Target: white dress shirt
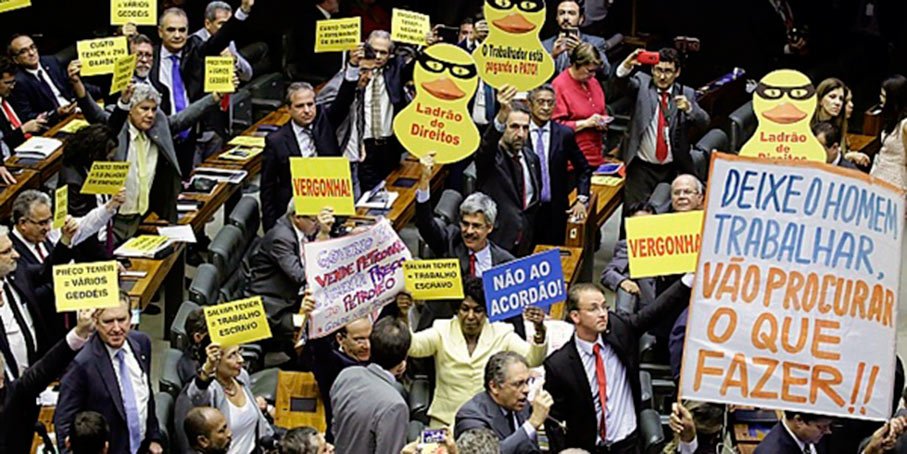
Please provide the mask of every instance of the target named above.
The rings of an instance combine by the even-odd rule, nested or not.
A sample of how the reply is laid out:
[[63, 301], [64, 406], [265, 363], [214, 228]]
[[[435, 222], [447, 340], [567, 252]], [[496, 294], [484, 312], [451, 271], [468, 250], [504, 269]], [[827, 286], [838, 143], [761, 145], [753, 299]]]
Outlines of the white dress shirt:
[[[787, 424], [785, 418], [781, 418], [782, 425], [785, 430], [795, 442], [799, 446], [800, 452], [804, 451], [807, 445], [796, 436], [791, 430]], [[809, 451], [813, 454], [817, 454], [817, 452], [814, 444], [809, 444]]]
[[[8, 283], [6, 279], [1, 279], [0, 284], [9, 285], [10, 293], [12, 294], [15, 301], [12, 302], [8, 301], [6, 292], [0, 288], [0, 292], [3, 303], [0, 307], [0, 315], [11, 352], [16, 361], [19, 370], [14, 376], [20, 376], [29, 366], [27, 347], [22, 329], [16, 321], [13, 311], [9, 305], [16, 304], [19, 309], [34, 342], [36, 343], [35, 348], [37, 348], [38, 339], [36, 335], [34, 324], [30, 313], [27, 307], [21, 303], [21, 300], [15, 289]], [[5, 370], [9, 377], [13, 377], [10, 363], [5, 362]]]
[[[139, 180], [138, 154], [136, 151], [136, 137], [140, 134], [145, 134], [136, 128], [129, 122], [129, 143], [126, 161], [130, 163], [125, 184], [125, 202], [120, 209], [120, 213], [125, 215], [144, 214], [139, 212], [138, 206], [140, 185]], [[158, 158], [158, 147], [150, 138], [146, 137], [149, 145], [147, 154], [143, 169], [149, 185], [149, 190], [153, 186]], [[149, 203], [153, 196], [149, 194]]]
[[475, 271], [476, 277], [481, 277], [484, 272], [492, 268], [492, 259], [490, 249], [490, 245], [488, 242], [484, 248], [476, 252], [469, 251], [470, 254], [474, 254], [476, 258]]
[[471, 115], [473, 122], [479, 125], [488, 125], [489, 120], [486, 115], [485, 85], [481, 78], [478, 78], [478, 83], [476, 93], [474, 97], [473, 109]]
[[[602, 357], [606, 378], [606, 403], [607, 407], [606, 418], [606, 440], [602, 441], [597, 430], [596, 444], [609, 446], [624, 439], [636, 430], [637, 424], [635, 406], [625, 368], [617, 355], [611, 347], [599, 338], [596, 342], [601, 346], [600, 353]], [[601, 417], [602, 411], [600, 402], [593, 343], [587, 342], [575, 336], [576, 348], [580, 354], [592, 395], [597, 418]]]
[[291, 121], [292, 128], [302, 157], [312, 157], [316, 156], [316, 150], [315, 143], [312, 136], [308, 133], [305, 130], [307, 127], [309, 131], [313, 131], [312, 124], [306, 127], [299, 126], [295, 121]]
[[49, 85], [52, 92], [57, 101], [60, 106], [65, 106], [69, 104], [70, 100], [66, 99], [62, 94], [59, 88], [55, 85], [54, 81], [50, 78], [46, 71], [39, 65], [39, 68], [33, 69], [26, 69], [27, 72], [33, 75], [42, 79]]
[[[673, 161], [672, 145], [670, 138], [670, 126], [666, 120], [664, 135], [667, 145], [668, 152], [667, 157], [664, 161], [658, 161], [656, 153], [656, 147], [659, 113], [661, 109], [661, 90], [656, 89], [656, 108], [653, 116], [643, 134], [637, 154], [642, 159], [647, 162], [657, 164], [666, 164]], [[616, 70], [617, 77], [627, 77], [633, 70], [627, 70], [621, 63]], [[669, 87], [668, 92], [669, 104], [671, 101], [671, 90]], [[639, 90], [648, 90], [648, 87], [640, 87]]]
[[120, 349], [114, 349], [105, 344], [118, 384], [122, 391], [122, 384], [123, 377], [120, 377], [119, 362], [115, 356], [119, 350], [124, 350], [124, 359], [128, 373], [128, 378], [131, 382], [134, 395], [137, 412], [139, 417], [140, 439], [144, 440], [146, 431], [150, 393], [147, 376], [144, 373], [127, 339]]
[[537, 433], [536, 429], [531, 425], [528, 419], [521, 425], [518, 424], [518, 420], [516, 412], [511, 413], [511, 412], [502, 407], [499, 407], [503, 414], [504, 414], [505, 418], [509, 416], [513, 418], [513, 424], [518, 430], [522, 429], [527, 435], [531, 440], [535, 440]]
[[[170, 57], [173, 55], [178, 55], [181, 69], [185, 63], [182, 58], [182, 52], [171, 53], [166, 47], [161, 46], [160, 50], [159, 73], [159, 82], [168, 88], [168, 94], [171, 108], [169, 112], [164, 113], [169, 116], [176, 113], [176, 105], [174, 99], [174, 91], [172, 85], [172, 73], [173, 63]], [[186, 92], [186, 81], [183, 77], [183, 94], [188, 106], [189, 100], [188, 95]]]
[[[364, 129], [364, 139], [379, 139], [389, 137], [393, 135], [393, 109], [387, 89], [387, 84], [383, 77], [383, 70], [374, 72], [372, 78], [366, 86], [363, 99]], [[373, 137], [373, 120], [372, 116], [373, 96], [374, 87], [378, 78], [382, 78], [379, 84], [383, 89], [379, 96], [380, 124], [378, 128], [381, 137]]]

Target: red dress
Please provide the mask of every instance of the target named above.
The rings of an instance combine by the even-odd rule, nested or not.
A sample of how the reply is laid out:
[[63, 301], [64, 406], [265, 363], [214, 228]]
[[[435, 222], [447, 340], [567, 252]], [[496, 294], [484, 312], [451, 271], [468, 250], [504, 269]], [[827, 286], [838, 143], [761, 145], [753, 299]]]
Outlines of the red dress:
[[552, 117], [553, 120], [574, 130], [576, 143], [594, 169], [601, 165], [605, 162], [603, 155], [603, 139], [602, 132], [594, 128], [588, 128], [576, 132], [576, 122], [588, 118], [594, 114], [606, 115], [605, 95], [600, 83], [594, 77], [582, 83], [574, 79], [570, 74], [569, 69], [562, 72], [553, 80], [552, 84], [556, 93], [556, 102]]

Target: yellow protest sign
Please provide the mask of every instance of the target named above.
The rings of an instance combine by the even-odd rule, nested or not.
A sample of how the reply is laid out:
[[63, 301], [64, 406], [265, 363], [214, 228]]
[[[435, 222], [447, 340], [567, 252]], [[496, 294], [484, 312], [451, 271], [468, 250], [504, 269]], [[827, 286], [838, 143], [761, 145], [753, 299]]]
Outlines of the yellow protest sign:
[[485, 41], [474, 50], [473, 54], [480, 76], [485, 83], [495, 88], [508, 84], [521, 91], [527, 91], [540, 85], [552, 77], [554, 70], [554, 61], [542, 45], [539, 35], [546, 18], [545, 0], [529, 0], [513, 1], [485, 0], [484, 12], [489, 28], [489, 34]]
[[53, 223], [52, 227], [55, 229], [59, 229], [64, 225], [66, 217], [68, 213], [68, 185], [64, 184], [55, 190], [55, 195], [54, 210]]
[[394, 119], [393, 126], [395, 135], [406, 150], [415, 156], [421, 157], [429, 152], [435, 152], [435, 162], [442, 164], [457, 162], [471, 155], [479, 147], [480, 137], [478, 130], [469, 113], [468, 102], [475, 92], [478, 83], [476, 66], [473, 59], [466, 51], [455, 45], [441, 43], [426, 48], [414, 68], [415, 97]]
[[392, 12], [391, 35], [391, 39], [396, 42], [406, 43], [418, 45], [426, 45], [426, 35], [431, 31], [430, 16], [423, 14], [398, 8], [393, 8]]
[[129, 162], [110, 161], [94, 161], [88, 175], [81, 189], [81, 194], [102, 194], [115, 195], [124, 187], [129, 168]]
[[0, 0], [0, 13], [10, 11], [27, 7], [31, 7], [31, 0]]
[[117, 59], [128, 54], [127, 43], [126, 37], [120, 36], [116, 37], [77, 41], [77, 48], [78, 57], [82, 64], [81, 73], [82, 76], [87, 76], [112, 73]]
[[296, 215], [316, 215], [326, 206], [332, 207], [335, 215], [351, 215], [355, 214], [350, 167], [349, 161], [342, 157], [324, 157], [312, 158], [290, 157], [292, 188]]
[[114, 67], [112, 80], [109, 94], [111, 95], [124, 90], [132, 79], [136, 65], [137, 56], [133, 54], [118, 58], [115, 63]]
[[81, 309], [90, 309], [116, 307], [119, 303], [119, 297], [117, 267], [117, 261], [100, 262], [58, 265], [53, 265], [53, 274], [54, 292], [57, 312], [73, 311]]
[[205, 64], [204, 92], [209, 93], [215, 92], [222, 93], [232, 93], [236, 90], [233, 84], [234, 62], [233, 57], [205, 57]]
[[241, 135], [235, 137], [228, 142], [229, 145], [236, 146], [240, 146], [254, 148], [265, 148], [265, 137], [251, 136]]
[[824, 147], [811, 132], [810, 123], [818, 101], [815, 89], [807, 76], [795, 70], [782, 69], [773, 71], [762, 78], [753, 93], [753, 108], [758, 124], [752, 138], [743, 145], [739, 154], [741, 156], [771, 159], [826, 161], [826, 153]]
[[626, 219], [627, 245], [631, 278], [639, 278], [693, 272], [696, 268], [701, 241], [703, 211], [690, 212], [631, 217]]
[[441, 299], [458, 299], [463, 298], [463, 293], [461, 271], [458, 259], [440, 259], [438, 260], [410, 260], [403, 263], [405, 283], [405, 287], [414, 299], [430, 300]]
[[157, 25], [157, 0], [110, 0], [110, 16], [112, 25], [123, 25], [128, 23], [132, 23], [136, 25]]
[[204, 308], [206, 324], [208, 328], [208, 332], [212, 342], [216, 342], [222, 346], [239, 345], [272, 337], [261, 297], [257, 296], [246, 299], [238, 300]]
[[165, 236], [153, 235], [139, 235], [128, 240], [117, 249], [119, 251], [139, 254], [152, 252], [156, 250], [165, 243], [169, 242], [169, 238]]
[[89, 126], [88, 122], [82, 119], [78, 118], [74, 118], [60, 128], [59, 132], [62, 132], [72, 134], [85, 127]]
[[344, 51], [356, 48], [361, 41], [361, 17], [357, 16], [352, 18], [321, 20], [317, 21], [316, 26], [315, 52], [325, 52]]

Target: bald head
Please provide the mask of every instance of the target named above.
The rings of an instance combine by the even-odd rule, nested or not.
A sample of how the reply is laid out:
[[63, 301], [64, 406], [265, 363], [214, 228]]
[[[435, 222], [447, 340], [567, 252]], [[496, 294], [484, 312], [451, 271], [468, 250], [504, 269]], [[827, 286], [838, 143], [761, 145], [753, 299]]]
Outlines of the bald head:
[[201, 453], [216, 454], [227, 453], [232, 437], [232, 433], [223, 414], [218, 409], [211, 407], [195, 407], [189, 411], [184, 422], [184, 430], [191, 447]]
[[671, 199], [672, 207], [674, 212], [687, 212], [702, 209], [703, 197], [703, 186], [699, 179], [692, 175], [688, 174], [681, 174], [674, 179], [671, 185]]

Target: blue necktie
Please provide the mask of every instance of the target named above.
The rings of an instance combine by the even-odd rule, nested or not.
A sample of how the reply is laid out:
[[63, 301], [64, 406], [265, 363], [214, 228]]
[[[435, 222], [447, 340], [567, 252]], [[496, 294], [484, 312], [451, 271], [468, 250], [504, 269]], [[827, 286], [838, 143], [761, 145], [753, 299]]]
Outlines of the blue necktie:
[[[173, 93], [174, 107], [174, 113], [178, 113], [182, 111], [187, 107], [186, 92], [184, 84], [182, 79], [180, 67], [180, 60], [178, 55], [170, 55], [169, 57], [172, 62], [171, 77], [171, 88]], [[177, 136], [181, 139], [186, 139], [188, 136], [188, 130], [183, 130]]]
[[141, 443], [141, 431], [139, 423], [139, 418], [135, 395], [130, 376], [124, 357], [124, 350], [120, 349], [115, 355], [118, 363], [121, 389], [121, 396], [126, 416], [130, 442], [130, 452], [134, 454], [137, 452]]
[[543, 141], [544, 139], [544, 129], [540, 128], [536, 130], [537, 134], [537, 137], [535, 145], [535, 152], [538, 156], [541, 164], [542, 184], [542, 189], [540, 199], [541, 202], [548, 202], [551, 200], [550, 189], [550, 176], [548, 170], [548, 160], [546, 155]]

